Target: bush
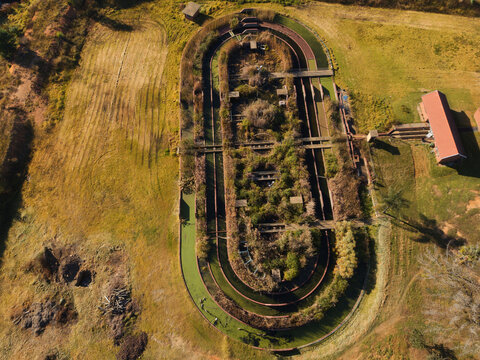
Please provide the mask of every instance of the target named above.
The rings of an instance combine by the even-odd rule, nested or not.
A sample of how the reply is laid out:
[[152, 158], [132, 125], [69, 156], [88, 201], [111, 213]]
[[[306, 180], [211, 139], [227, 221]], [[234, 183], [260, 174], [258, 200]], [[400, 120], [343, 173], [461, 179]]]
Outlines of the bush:
[[234, 16], [236, 17], [232, 17], [231, 21], [230, 19], [230, 24], [229, 24], [231, 29], [233, 29], [237, 27], [239, 23], [239, 21], [238, 17]]
[[243, 98], [247, 98], [255, 94], [257, 90], [255, 87], [251, 86], [248, 84], [243, 84], [235, 88], [235, 91], [238, 91], [241, 97]]
[[210, 244], [209, 240], [207, 236], [204, 236], [197, 238], [196, 247], [196, 253], [198, 258], [202, 260], [203, 260], [207, 259], [210, 248]]
[[417, 329], [413, 329], [410, 333], [408, 337], [408, 341], [410, 345], [414, 348], [419, 349], [425, 348], [426, 344], [425, 345], [425, 340], [423, 335], [422, 332]]
[[325, 151], [325, 164], [326, 176], [329, 178], [333, 178], [337, 173], [339, 169], [339, 167], [337, 159], [335, 155], [330, 151]]
[[287, 264], [287, 269], [284, 275], [284, 280], [289, 281], [290, 281], [297, 277], [299, 272], [300, 265], [298, 257], [295, 253], [291, 252], [290, 251], [287, 255], [286, 266]]
[[147, 345], [148, 341], [148, 335], [144, 332], [142, 332], [137, 335], [130, 335], [125, 337], [120, 347], [120, 349], [116, 357], [119, 360], [136, 360], [141, 356], [145, 349]]
[[17, 43], [17, 39], [16, 30], [12, 28], [5, 29], [0, 27], [0, 55], [6, 59], [11, 59], [16, 49]]
[[282, 112], [275, 106], [264, 100], [257, 100], [246, 107], [243, 112], [243, 116], [247, 119], [250, 124], [258, 128], [264, 129], [269, 128], [274, 128], [281, 120], [282, 116]]
[[336, 235], [335, 250], [337, 257], [336, 265], [333, 272], [345, 279], [350, 279], [353, 275], [358, 263], [355, 251], [356, 243], [353, 231], [350, 223], [344, 221], [336, 224], [335, 235]]

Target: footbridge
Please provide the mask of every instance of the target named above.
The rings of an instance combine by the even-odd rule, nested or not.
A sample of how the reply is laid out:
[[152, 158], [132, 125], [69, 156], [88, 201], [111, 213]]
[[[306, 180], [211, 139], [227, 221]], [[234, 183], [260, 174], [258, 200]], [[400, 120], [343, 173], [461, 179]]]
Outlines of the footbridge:
[[[309, 78], [328, 77], [333, 76], [333, 71], [329, 69], [310, 70], [306, 69], [296, 69], [291, 71], [283, 72], [273, 72], [267, 75], [269, 78], [276, 79], [289, 77], [298, 78]], [[231, 78], [235, 78], [241, 80], [248, 80], [250, 75], [244, 75], [236, 76], [230, 75]]]

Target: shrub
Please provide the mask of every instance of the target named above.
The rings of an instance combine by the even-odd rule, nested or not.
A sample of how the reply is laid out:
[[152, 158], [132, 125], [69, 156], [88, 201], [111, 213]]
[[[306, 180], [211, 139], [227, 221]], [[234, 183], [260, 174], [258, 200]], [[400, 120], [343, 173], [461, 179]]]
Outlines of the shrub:
[[230, 24], [229, 24], [231, 29], [233, 29], [237, 27], [239, 23], [239, 21], [238, 17], [234, 16], [236, 17], [232, 17], [231, 21], [230, 19]]
[[243, 84], [235, 88], [235, 91], [238, 91], [240, 95], [242, 98], [246, 98], [251, 96], [256, 93], [257, 89], [255, 87], [251, 86], [248, 84]]
[[274, 127], [278, 123], [282, 116], [281, 111], [275, 106], [264, 100], [257, 100], [246, 107], [243, 112], [243, 116], [255, 127], [265, 129]]
[[148, 341], [148, 335], [144, 332], [142, 332], [137, 335], [130, 335], [125, 337], [121, 345], [118, 353], [116, 357], [117, 360], [136, 360], [141, 356], [145, 349], [147, 345]]
[[209, 240], [207, 236], [202, 236], [197, 238], [196, 247], [196, 253], [198, 258], [202, 260], [204, 260], [208, 257], [208, 253], [210, 249], [210, 244]]
[[325, 151], [325, 164], [326, 176], [329, 178], [333, 178], [337, 173], [339, 169], [339, 167], [337, 159], [335, 155], [330, 151]]
[[350, 279], [353, 275], [358, 263], [355, 251], [356, 243], [353, 231], [350, 223], [345, 221], [336, 224], [335, 233], [336, 237], [335, 246], [335, 252], [337, 256], [336, 265], [333, 272], [345, 279]]
[[417, 329], [413, 329], [410, 333], [408, 337], [408, 341], [410, 345], [414, 348], [419, 349], [425, 348], [426, 345], [423, 333], [419, 330]]
[[17, 38], [15, 29], [11, 28], [5, 29], [0, 27], [0, 55], [6, 59], [11, 59], [16, 49], [17, 43]]
[[294, 253], [290, 251], [287, 255], [286, 263], [287, 269], [284, 275], [284, 280], [289, 281], [290, 281], [297, 277], [299, 272], [300, 265], [298, 256]]

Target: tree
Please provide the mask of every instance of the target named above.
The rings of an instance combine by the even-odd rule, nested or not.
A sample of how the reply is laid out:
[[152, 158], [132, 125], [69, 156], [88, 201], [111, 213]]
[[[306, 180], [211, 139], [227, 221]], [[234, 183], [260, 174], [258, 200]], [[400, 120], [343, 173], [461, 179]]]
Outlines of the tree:
[[387, 213], [387, 211], [398, 212], [402, 208], [408, 206], [408, 200], [404, 199], [402, 196], [403, 191], [401, 189], [397, 189], [390, 187], [387, 194], [383, 199], [383, 207], [384, 205], [383, 213], [389, 216], [393, 217], [392, 213]]
[[343, 222], [337, 223], [335, 234], [336, 235], [335, 252], [337, 256], [337, 262], [333, 273], [340, 275], [343, 279], [348, 279], [352, 277], [356, 268], [358, 263], [355, 251], [356, 242], [350, 222]]
[[441, 327], [441, 333], [447, 336], [454, 336], [458, 341], [460, 350], [466, 354], [480, 354], [480, 253], [477, 247], [465, 246], [457, 250], [447, 250], [445, 256], [439, 251], [426, 253], [420, 260], [425, 276], [429, 280], [433, 289], [434, 301], [429, 301], [425, 312], [429, 323]]
[[15, 29], [10, 28], [8, 29], [0, 28], [0, 55], [6, 59], [11, 59], [16, 49], [17, 41], [17, 37]]
[[255, 127], [263, 129], [275, 127], [275, 126], [279, 119], [282, 115], [278, 108], [268, 102], [264, 100], [256, 100], [256, 101], [247, 106], [243, 112], [243, 116]]
[[300, 264], [299, 265], [299, 260], [296, 254], [292, 252], [288, 252], [286, 261], [287, 269], [284, 275], [284, 280], [289, 281], [293, 280], [294, 278], [298, 276]]
[[198, 258], [203, 260], [207, 258], [208, 257], [208, 253], [210, 249], [210, 244], [209, 240], [207, 236], [203, 236], [197, 239], [196, 248], [196, 254]]

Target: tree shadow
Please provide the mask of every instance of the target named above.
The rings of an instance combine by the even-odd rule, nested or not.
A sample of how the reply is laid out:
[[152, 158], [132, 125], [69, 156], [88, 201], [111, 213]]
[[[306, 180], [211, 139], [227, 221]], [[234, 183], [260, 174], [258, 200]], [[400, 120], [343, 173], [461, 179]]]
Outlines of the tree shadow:
[[181, 219], [187, 222], [191, 221], [190, 220], [190, 208], [188, 204], [181, 198], [180, 207], [180, 215]]
[[418, 236], [413, 240], [420, 243], [432, 243], [445, 250], [447, 247], [454, 248], [460, 247], [466, 243], [466, 239], [459, 237], [450, 235], [444, 232], [439, 226], [437, 220], [426, 217], [424, 214], [419, 214], [419, 220], [405, 220], [397, 218], [394, 220], [394, 224], [406, 230], [417, 232]]
[[3, 163], [0, 168], [0, 179], [2, 180], [0, 196], [0, 260], [3, 256], [5, 245], [9, 231], [16, 216], [23, 203], [22, 195], [22, 191], [31, 157], [31, 146], [33, 138], [33, 129], [30, 123], [26, 120], [26, 113], [21, 109], [14, 109], [15, 114], [15, 118], [11, 134], [12, 139], [10, 143]]
[[453, 350], [450, 349], [446, 347], [442, 344], [436, 344], [429, 346], [427, 344], [426, 348], [430, 354], [435, 356], [435, 358], [437, 358], [445, 360], [456, 360], [457, 358]]
[[27, 69], [32, 69], [33, 67], [37, 67], [41, 68], [46, 66], [46, 60], [37, 54], [37, 53], [26, 46], [22, 45], [18, 50], [13, 60], [15, 64]]
[[97, 11], [92, 11], [90, 14], [90, 18], [91, 18], [95, 21], [111, 29], [117, 31], [121, 31], [130, 32], [134, 30], [134, 27], [128, 24], [118, 20], [106, 16], [102, 14]]
[[398, 147], [392, 145], [384, 141], [377, 139], [374, 140], [373, 146], [377, 149], [384, 150], [388, 152], [392, 155], [400, 155], [400, 151], [399, 151]]
[[[388, 188], [388, 193], [384, 196], [383, 201], [385, 208], [382, 212], [392, 218], [397, 219], [397, 214], [399, 214], [402, 209], [409, 207], [411, 202], [403, 197], [403, 189], [393, 187]], [[393, 215], [392, 210], [394, 213]]]
[[458, 129], [459, 127], [459, 134], [467, 156], [467, 158], [457, 163], [449, 166], [457, 170], [458, 174], [460, 175], [480, 178], [480, 148], [474, 130], [468, 117], [464, 111], [458, 112], [452, 110]]
[[368, 232], [366, 232], [367, 240], [366, 238], [367, 243], [369, 260], [369, 270], [364, 285], [364, 290], [368, 295], [375, 289], [377, 277], [378, 261], [377, 255], [375, 247], [375, 241], [372, 237], [368, 236]]
[[214, 18], [208, 15], [203, 13], [199, 13], [195, 19], [192, 21], [195, 23], [200, 26], [201, 26], [206, 22]]

